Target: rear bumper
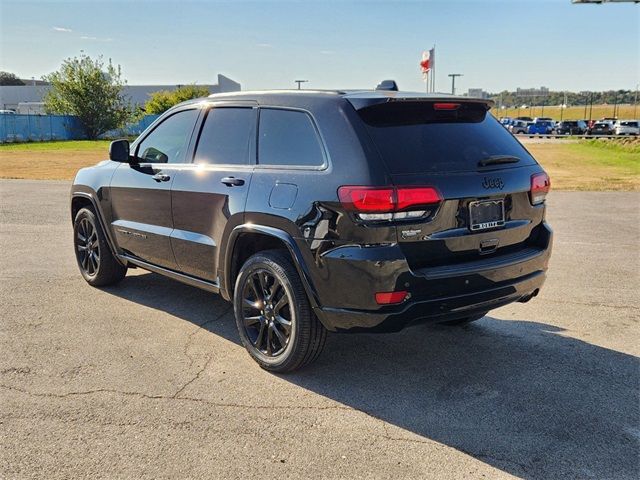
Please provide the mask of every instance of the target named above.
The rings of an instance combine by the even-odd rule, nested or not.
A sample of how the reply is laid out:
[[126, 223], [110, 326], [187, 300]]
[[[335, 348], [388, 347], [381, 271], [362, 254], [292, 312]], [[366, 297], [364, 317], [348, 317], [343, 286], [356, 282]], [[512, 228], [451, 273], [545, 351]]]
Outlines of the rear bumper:
[[512, 283], [497, 288], [455, 296], [422, 301], [410, 301], [403, 304], [401, 310], [380, 312], [360, 311], [351, 309], [321, 308], [316, 311], [323, 324], [332, 331], [342, 331], [357, 332], [361, 331], [378, 332], [393, 332], [401, 330], [411, 324], [421, 322], [440, 322], [474, 316], [513, 302], [524, 300], [536, 295], [544, 282], [546, 274], [542, 271], [537, 271]]
[[[322, 323], [331, 331], [361, 331], [384, 332], [398, 331], [415, 322], [438, 322], [474, 316], [516, 301], [526, 301], [537, 294], [544, 282], [552, 245], [552, 232], [545, 223], [543, 243], [538, 247], [525, 249], [515, 253], [475, 262], [411, 271], [405, 263], [395, 257], [393, 247], [382, 247], [375, 253], [382, 254], [384, 258], [348, 259], [343, 251], [340, 256], [340, 277], [350, 279], [350, 284], [339, 285], [332, 297], [341, 303], [337, 306], [324, 302], [314, 310]], [[401, 304], [381, 307], [368, 304], [363, 308], [357, 305], [378, 291], [408, 290], [411, 297]], [[333, 264], [333, 271], [339, 266]]]

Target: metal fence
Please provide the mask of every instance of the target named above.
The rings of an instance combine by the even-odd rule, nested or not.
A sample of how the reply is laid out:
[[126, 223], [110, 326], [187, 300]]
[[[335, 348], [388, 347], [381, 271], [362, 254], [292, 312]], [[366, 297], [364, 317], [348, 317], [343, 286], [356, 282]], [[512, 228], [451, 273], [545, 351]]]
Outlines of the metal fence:
[[[11, 114], [0, 114], [0, 143], [17, 142], [63, 140], [74, 140], [86, 138], [82, 125], [78, 117], [69, 115], [33, 115]], [[136, 123], [128, 125], [121, 129], [113, 130], [101, 136], [103, 138], [112, 138], [122, 136], [137, 136], [152, 123], [160, 115], [147, 115]]]

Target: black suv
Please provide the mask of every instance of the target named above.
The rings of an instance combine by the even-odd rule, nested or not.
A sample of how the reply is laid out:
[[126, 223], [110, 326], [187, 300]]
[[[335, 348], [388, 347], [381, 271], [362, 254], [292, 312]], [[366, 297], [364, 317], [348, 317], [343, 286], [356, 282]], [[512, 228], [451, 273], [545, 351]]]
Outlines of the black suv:
[[587, 129], [586, 123], [580, 120], [575, 121], [562, 121], [557, 124], [555, 130], [555, 134], [566, 135], [581, 135], [586, 133]]
[[79, 171], [72, 186], [71, 199], [75, 252], [82, 276], [93, 286], [104, 286], [122, 280], [128, 268], [142, 268], [219, 294], [233, 303], [241, 340], [253, 358], [264, 368], [281, 372], [294, 370], [314, 360], [322, 350], [327, 332], [397, 331], [417, 320], [459, 324], [479, 319], [491, 309], [516, 301], [525, 302], [537, 295], [544, 281], [553, 235], [545, 220], [545, 198], [551, 186], [547, 175], [525, 148], [488, 113], [491, 101], [403, 92], [279, 91], [272, 92], [221, 94], [180, 104], [163, 114], [130, 147], [126, 139], [111, 143], [109, 160]]

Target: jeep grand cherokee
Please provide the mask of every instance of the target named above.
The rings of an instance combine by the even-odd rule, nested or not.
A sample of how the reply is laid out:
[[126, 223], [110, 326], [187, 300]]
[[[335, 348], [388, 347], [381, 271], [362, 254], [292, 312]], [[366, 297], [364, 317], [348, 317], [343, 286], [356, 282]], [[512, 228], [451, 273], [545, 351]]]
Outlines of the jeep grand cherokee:
[[371, 91], [277, 91], [220, 94], [183, 103], [167, 111], [130, 145], [126, 140], [114, 141], [110, 148], [110, 159], [79, 171], [72, 186], [71, 203], [76, 259], [84, 279], [93, 286], [113, 285], [124, 277], [128, 268], [141, 268], [211, 291], [233, 302], [240, 339], [252, 357], [266, 370], [290, 372], [316, 359], [323, 347], [327, 332], [395, 331], [419, 321], [459, 324], [479, 319], [491, 309], [516, 301], [524, 302], [537, 295], [544, 281], [553, 236], [545, 220], [545, 199], [550, 187], [549, 177], [524, 147], [488, 113], [490, 101], [430, 94]]

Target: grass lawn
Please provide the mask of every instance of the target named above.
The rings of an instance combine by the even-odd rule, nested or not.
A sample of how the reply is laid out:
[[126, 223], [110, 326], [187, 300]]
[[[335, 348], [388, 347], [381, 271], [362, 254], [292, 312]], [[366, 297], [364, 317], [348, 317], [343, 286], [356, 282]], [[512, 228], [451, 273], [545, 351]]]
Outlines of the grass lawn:
[[108, 158], [109, 141], [60, 141], [56, 142], [39, 142], [15, 144], [6, 144], [0, 145], [0, 178], [35, 179], [72, 179], [77, 171], [81, 168], [98, 163], [100, 161]]
[[[526, 147], [543, 166], [552, 178], [552, 188], [558, 190], [633, 190], [640, 191], [640, 139], [620, 141], [608, 141], [594, 140], [575, 142], [560, 141], [540, 143], [527, 143]], [[109, 141], [69, 141], [0, 145], [0, 178], [45, 179], [72, 179], [79, 168], [95, 164], [107, 158]]]
[[561, 190], [613, 190], [624, 191], [631, 190], [640, 191], [640, 141], [628, 141], [623, 144], [619, 141], [588, 140], [574, 143], [565, 143], [557, 142], [549, 143], [527, 144], [527, 148], [545, 169], [551, 177], [552, 189]]

